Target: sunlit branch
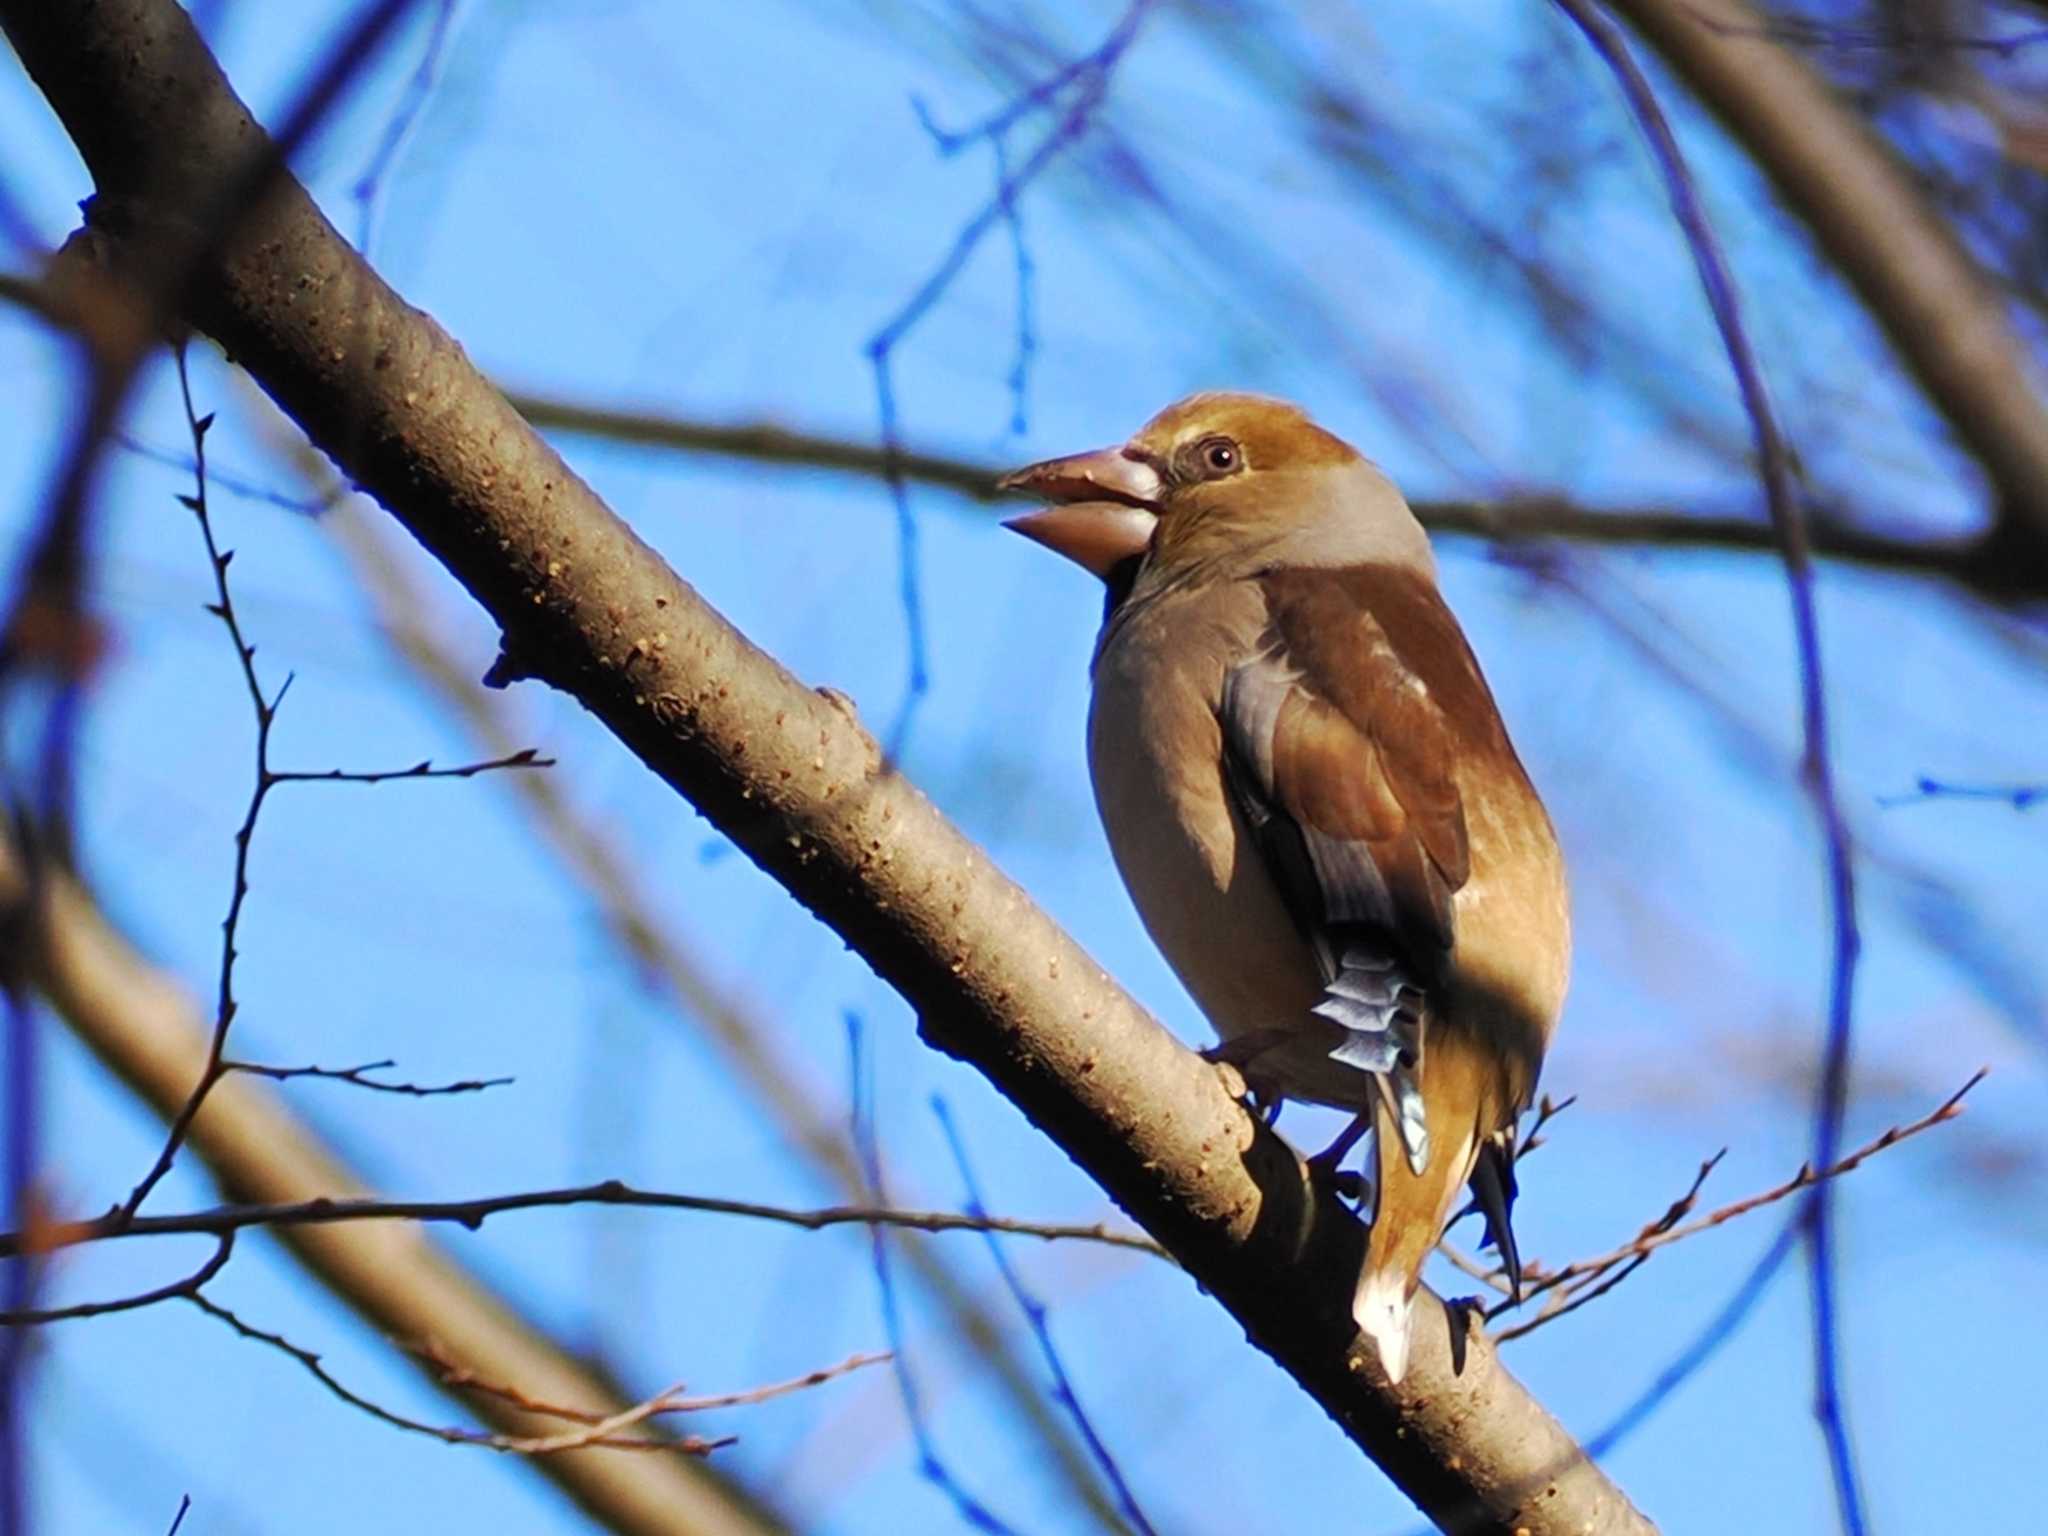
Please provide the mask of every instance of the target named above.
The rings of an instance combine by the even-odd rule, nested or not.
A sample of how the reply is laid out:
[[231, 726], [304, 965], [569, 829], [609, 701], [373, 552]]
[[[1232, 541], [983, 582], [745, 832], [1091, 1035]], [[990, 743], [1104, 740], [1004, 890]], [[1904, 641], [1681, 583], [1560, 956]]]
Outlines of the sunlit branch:
[[[1989, 1069], [1980, 1069], [1936, 1108], [1914, 1121], [1895, 1125], [1824, 1169], [1805, 1164], [1783, 1182], [1688, 1221], [1706, 1178], [1725, 1154], [1725, 1149], [1703, 1162], [1688, 1191], [1635, 1237], [1604, 1254], [1574, 1262], [1552, 1273], [1534, 1272], [1525, 1288], [1524, 1303], [1549, 1295], [1554, 1298], [1535, 1319], [1500, 1330], [1495, 1336], [1503, 1341], [1520, 1336], [1592, 1298], [1593, 1288], [1607, 1280], [1618, 1266], [1633, 1266], [1653, 1253], [1854, 1171], [1869, 1159], [1961, 1114], [1965, 1097], [1984, 1079]], [[1496, 1317], [1513, 1309], [1514, 1304], [1501, 1304], [1488, 1315]]]

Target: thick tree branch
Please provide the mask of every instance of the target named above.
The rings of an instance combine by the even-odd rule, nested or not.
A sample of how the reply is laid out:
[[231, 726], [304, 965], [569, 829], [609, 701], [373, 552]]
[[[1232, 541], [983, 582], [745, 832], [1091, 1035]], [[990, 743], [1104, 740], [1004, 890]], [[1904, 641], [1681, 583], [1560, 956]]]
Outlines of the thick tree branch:
[[[628, 1409], [630, 1400], [561, 1350], [487, 1287], [416, 1231], [381, 1223], [295, 1228], [276, 1233], [285, 1248], [376, 1330], [398, 1340], [432, 1340], [448, 1356], [489, 1380], [512, 1382], [546, 1401], [579, 1403], [604, 1416]], [[29, 891], [16, 857], [0, 841], [0, 905], [22, 941], [21, 972], [87, 1045], [166, 1119], [183, 1105], [206, 1060], [209, 1031], [192, 998], [135, 953], [106, 923], [85, 891], [68, 875], [51, 870], [41, 884], [39, 911], [20, 913]], [[772, 1536], [785, 1528], [712, 1469], [682, 1457], [621, 1457], [593, 1452], [551, 1457], [537, 1467], [603, 1526], [624, 1536]], [[231, 1201], [291, 1203], [362, 1192], [362, 1181], [288, 1114], [273, 1091], [237, 1075], [217, 1085], [191, 1127], [190, 1143]], [[450, 1388], [451, 1394], [495, 1432], [514, 1437], [550, 1433], [558, 1426], [498, 1400]], [[443, 1373], [418, 1361], [427, 1378], [440, 1386]]]
[[2037, 586], [2048, 563], [2048, 414], [1997, 295], [1941, 216], [1931, 208], [1888, 150], [1801, 57], [1768, 35], [1762, 17], [1743, 0], [1613, 0], [1613, 8], [1659, 52], [1758, 163], [1879, 321], [1935, 406], [1978, 460], [1996, 489], [2012, 558], [2026, 558]]
[[[513, 786], [536, 831], [557, 854], [566, 876], [580, 888], [644, 983], [664, 999], [694, 1036], [708, 1043], [792, 1152], [842, 1195], [860, 1199], [866, 1187], [845, 1136], [843, 1118], [820, 1103], [790, 1060], [774, 1019], [724, 985], [659, 911], [640, 869], [602, 834], [548, 775], [521, 775]], [[499, 695], [482, 688], [458, 664], [425, 617], [433, 606], [389, 546], [403, 534], [338, 491], [323, 522], [372, 600], [388, 641], [414, 672], [491, 754], [504, 755], [514, 739]], [[1064, 1432], [1035, 1372], [1029, 1368], [976, 1286], [928, 1244], [904, 1249], [905, 1266], [926, 1292], [958, 1343], [1007, 1395], [1022, 1425], [1036, 1436], [1042, 1458], [1107, 1525], [1115, 1515], [1072, 1436]], [[298, 452], [319, 462], [318, 474], [333, 478], [323, 459], [301, 441]]]
[[[570, 692], [868, 960], [916, 1009], [925, 1039], [976, 1066], [1134, 1215], [1438, 1523], [1464, 1532], [1645, 1532], [1652, 1528], [1476, 1336], [1462, 1341], [1462, 1369], [1452, 1369], [1451, 1315], [1424, 1292], [1407, 1381], [1392, 1388], [1348, 1317], [1363, 1233], [1335, 1197], [1316, 1194], [1294, 1152], [1245, 1112], [1215, 1071], [1169, 1036], [886, 762], [842, 695], [809, 690], [725, 622], [589, 491], [427, 317], [409, 308], [367, 268], [296, 187], [265, 202], [198, 295], [190, 319], [215, 337], [363, 488], [378, 497], [500, 622], [505, 639], [495, 678], [539, 677]], [[173, 0], [111, 0], [52, 13], [42, 0], [0, 0], [0, 16], [34, 77], [81, 142], [100, 190], [134, 200], [180, 194], [184, 184], [151, 180], [158, 145], [175, 144], [183, 165], [229, 174], [262, 140]]]

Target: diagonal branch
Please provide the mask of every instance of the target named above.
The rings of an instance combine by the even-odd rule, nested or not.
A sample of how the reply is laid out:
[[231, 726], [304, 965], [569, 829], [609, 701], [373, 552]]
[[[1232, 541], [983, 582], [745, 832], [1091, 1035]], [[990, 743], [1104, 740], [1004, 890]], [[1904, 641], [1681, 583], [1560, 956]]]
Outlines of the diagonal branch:
[[[384, 285], [297, 188], [283, 188], [197, 290], [192, 314], [362, 487], [381, 500], [503, 626], [496, 682], [538, 676], [576, 696], [636, 753], [834, 929], [912, 1004], [928, 1042], [973, 1064], [1132, 1213], [1390, 1476], [1440, 1524], [1475, 1533], [1648, 1532], [1649, 1524], [1475, 1335], [1454, 1373], [1450, 1315], [1428, 1294], [1418, 1297], [1417, 1352], [1403, 1387], [1390, 1386], [1348, 1317], [1363, 1232], [1334, 1195], [1316, 1192], [1296, 1155], [1234, 1100], [1218, 1073], [1168, 1035], [885, 761], [843, 697], [806, 688], [705, 604], [576, 477], [433, 324]], [[33, 75], [85, 149], [97, 184], [135, 199], [153, 194], [124, 142], [153, 138], [229, 175], [257, 132], [172, 0], [116, 0], [51, 15], [37, 0], [0, 0], [0, 16]], [[121, 35], [131, 63], [114, 70], [84, 36]], [[124, 125], [112, 138], [89, 127], [109, 117]], [[176, 92], [142, 88], [170, 75]]]
[[[778, 1042], [776, 1024], [745, 998], [719, 983], [691, 945], [661, 914], [637, 865], [609, 841], [547, 775], [520, 775], [512, 784], [537, 833], [556, 853], [566, 876], [581, 890], [641, 979], [696, 1037], [711, 1046], [789, 1149], [828, 1186], [858, 1198], [866, 1186], [844, 1136]], [[376, 607], [378, 620], [393, 648], [439, 701], [457, 716], [486, 752], [504, 754], [514, 738], [499, 696], [480, 687], [424, 618], [431, 605], [391, 547], [402, 534], [335, 490], [337, 502], [323, 522]], [[1078, 1446], [1064, 1433], [1033, 1377], [974, 1285], [930, 1247], [915, 1244], [904, 1251], [906, 1265], [960, 1343], [1004, 1392], [1046, 1461], [1105, 1521], [1114, 1517], [1106, 1496], [1097, 1489]], [[317, 451], [300, 443], [302, 456], [317, 459]]]
[[1968, 253], [1885, 146], [1802, 58], [1765, 34], [1762, 16], [1744, 0], [1613, 0], [1613, 8], [1659, 52], [1769, 176], [1790, 211], [1802, 220], [1877, 319], [1937, 410], [1980, 463], [1997, 491], [2002, 533], [2037, 574], [2048, 565], [2048, 413], [1996, 294]]

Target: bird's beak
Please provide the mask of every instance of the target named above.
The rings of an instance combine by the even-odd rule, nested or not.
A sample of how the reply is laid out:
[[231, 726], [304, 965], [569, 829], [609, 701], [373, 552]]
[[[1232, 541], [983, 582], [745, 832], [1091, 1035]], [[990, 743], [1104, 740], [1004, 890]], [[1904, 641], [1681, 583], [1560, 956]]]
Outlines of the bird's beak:
[[1120, 447], [1046, 461], [1017, 471], [998, 482], [998, 489], [1025, 491], [1055, 504], [1005, 521], [1005, 525], [1106, 579], [1121, 562], [1145, 554], [1157, 522], [1157, 499], [1163, 486], [1156, 470]]

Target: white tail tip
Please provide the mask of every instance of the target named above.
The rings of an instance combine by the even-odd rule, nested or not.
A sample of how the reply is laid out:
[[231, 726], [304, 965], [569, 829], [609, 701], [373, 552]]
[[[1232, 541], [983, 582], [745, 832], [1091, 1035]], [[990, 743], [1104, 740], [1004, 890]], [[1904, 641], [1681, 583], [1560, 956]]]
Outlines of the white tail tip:
[[1405, 1374], [1409, 1351], [1411, 1307], [1401, 1276], [1369, 1272], [1361, 1275], [1354, 1299], [1353, 1316], [1360, 1330], [1374, 1342], [1384, 1371], [1391, 1383], [1399, 1384]]

